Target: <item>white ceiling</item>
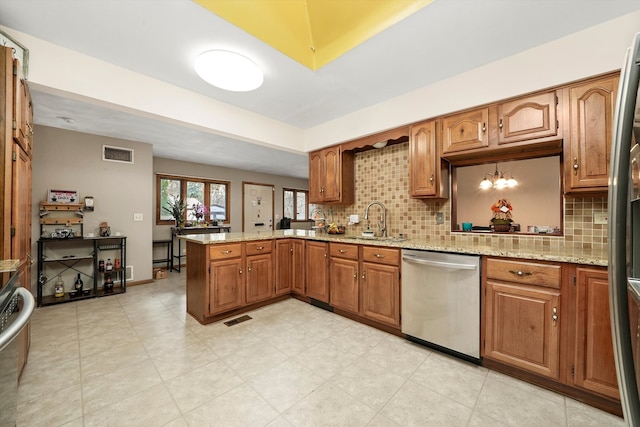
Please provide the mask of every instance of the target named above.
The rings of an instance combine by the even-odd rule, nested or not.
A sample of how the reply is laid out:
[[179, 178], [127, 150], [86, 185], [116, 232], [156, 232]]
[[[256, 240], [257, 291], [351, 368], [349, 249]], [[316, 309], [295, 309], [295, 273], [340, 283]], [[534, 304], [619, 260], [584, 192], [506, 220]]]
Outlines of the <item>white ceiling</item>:
[[[0, 25], [179, 87], [305, 130], [339, 117], [523, 51], [597, 24], [640, 9], [639, 0], [438, 0], [318, 70], [312, 71], [189, 0], [0, 0]], [[150, 143], [156, 156], [295, 177], [307, 177], [307, 157], [302, 148], [295, 152], [259, 145], [188, 126], [176, 120], [168, 120], [94, 101], [90, 103], [78, 96], [62, 96], [57, 91], [33, 85], [34, 119], [36, 124]], [[253, 58], [265, 70], [265, 83], [256, 91], [244, 93], [228, 92], [208, 85], [195, 74], [190, 64], [197, 54], [216, 47], [237, 50]], [[71, 124], [59, 117], [73, 118]]]

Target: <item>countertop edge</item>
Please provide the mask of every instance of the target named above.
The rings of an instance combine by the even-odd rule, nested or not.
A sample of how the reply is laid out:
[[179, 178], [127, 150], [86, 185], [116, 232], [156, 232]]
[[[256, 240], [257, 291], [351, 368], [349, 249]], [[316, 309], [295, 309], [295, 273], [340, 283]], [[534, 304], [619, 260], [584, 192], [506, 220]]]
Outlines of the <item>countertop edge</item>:
[[192, 243], [204, 245], [262, 240], [296, 238], [319, 241], [335, 242], [404, 249], [411, 249], [444, 252], [476, 255], [515, 258], [608, 267], [606, 252], [599, 254], [590, 254], [586, 251], [581, 253], [577, 251], [561, 253], [554, 253], [550, 251], [522, 250], [509, 250], [497, 249], [485, 246], [464, 247], [457, 245], [447, 245], [437, 244], [425, 239], [385, 240], [361, 238], [357, 236], [341, 235], [333, 235], [306, 230], [276, 230], [276, 231], [245, 233], [223, 233], [180, 235], [176, 237]]

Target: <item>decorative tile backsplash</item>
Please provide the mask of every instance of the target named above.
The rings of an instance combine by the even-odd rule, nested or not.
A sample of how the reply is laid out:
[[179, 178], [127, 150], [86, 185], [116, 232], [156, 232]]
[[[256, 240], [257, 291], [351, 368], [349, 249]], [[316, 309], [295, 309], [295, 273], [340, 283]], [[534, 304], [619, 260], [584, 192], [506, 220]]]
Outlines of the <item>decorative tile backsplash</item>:
[[[598, 213], [607, 213], [607, 197], [568, 198], [564, 200], [564, 236], [553, 236], [451, 232], [451, 204], [449, 200], [420, 200], [409, 198], [409, 151], [408, 142], [359, 153], [355, 157], [355, 203], [350, 206], [324, 206], [326, 212], [337, 224], [348, 225], [350, 214], [357, 214], [360, 218], [359, 224], [347, 226], [347, 235], [358, 235], [369, 226], [377, 232], [381, 209], [375, 205], [370, 208], [368, 221], [364, 219], [366, 206], [372, 201], [380, 201], [387, 207], [387, 227], [389, 236], [397, 236], [401, 233], [410, 238], [426, 239], [433, 242], [440, 242], [453, 246], [472, 243], [502, 250], [520, 250], [533, 249], [555, 254], [568, 249], [580, 250], [587, 254], [600, 254], [607, 250], [607, 225], [593, 224], [594, 215]], [[444, 224], [436, 224], [436, 213], [442, 213], [444, 217]]]

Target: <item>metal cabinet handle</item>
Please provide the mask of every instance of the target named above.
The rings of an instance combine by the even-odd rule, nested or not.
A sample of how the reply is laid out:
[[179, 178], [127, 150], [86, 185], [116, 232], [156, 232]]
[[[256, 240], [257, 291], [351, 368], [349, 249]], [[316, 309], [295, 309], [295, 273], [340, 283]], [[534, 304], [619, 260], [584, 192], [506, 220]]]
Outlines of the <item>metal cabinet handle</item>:
[[259, 246], [255, 248], [258, 250], [263, 250], [264, 248], [264, 246]]
[[499, 129], [502, 130], [503, 126], [503, 121], [502, 117], [499, 121]]
[[432, 174], [429, 179], [431, 184], [432, 183], [434, 182], [434, 175]]
[[252, 268], [250, 264], [248, 267], [247, 265], [247, 270], [249, 274], [252, 270]]
[[558, 317], [557, 311], [557, 307], [553, 307], [552, 312], [553, 312], [552, 316], [552, 320], [555, 327], [557, 325]]
[[385, 257], [383, 254], [375, 254], [375, 257], [379, 259], [381, 259]]
[[579, 167], [579, 165], [577, 157], [574, 157], [573, 164], [574, 176], [577, 176]]
[[239, 271], [239, 274], [243, 274], [243, 270], [241, 268]]
[[363, 271], [362, 276], [362, 280], [366, 280], [366, 271]]
[[354, 271], [353, 278], [356, 279], [357, 279], [358, 275], [357, 271], [358, 270]]
[[293, 254], [294, 250], [293, 252], [293, 248], [290, 248], [290, 253]]
[[222, 253], [220, 254], [227, 255], [229, 254], [232, 253], [232, 250], [225, 250], [220, 252]]
[[343, 254], [347, 252], [347, 251], [343, 249], [339, 249], [339, 253]]
[[482, 132], [485, 133], [486, 131], [486, 123], [483, 122], [482, 127]]
[[509, 270], [509, 272], [516, 275], [520, 277], [532, 275], [534, 273], [528, 272], [527, 272], [520, 270], [516, 271], [512, 270]]

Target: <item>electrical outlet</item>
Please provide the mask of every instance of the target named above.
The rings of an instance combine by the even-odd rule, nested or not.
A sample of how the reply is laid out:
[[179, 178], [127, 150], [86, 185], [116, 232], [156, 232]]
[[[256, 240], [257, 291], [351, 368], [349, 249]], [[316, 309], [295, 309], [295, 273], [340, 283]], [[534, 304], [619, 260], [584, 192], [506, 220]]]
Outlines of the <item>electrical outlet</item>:
[[593, 223], [596, 224], [601, 224], [603, 225], [608, 224], [608, 214], [606, 213], [595, 213]]
[[133, 221], [143, 221], [143, 214], [141, 213], [134, 213], [133, 216]]
[[444, 224], [444, 213], [440, 212], [437, 212], [436, 215], [436, 224]]

